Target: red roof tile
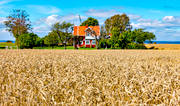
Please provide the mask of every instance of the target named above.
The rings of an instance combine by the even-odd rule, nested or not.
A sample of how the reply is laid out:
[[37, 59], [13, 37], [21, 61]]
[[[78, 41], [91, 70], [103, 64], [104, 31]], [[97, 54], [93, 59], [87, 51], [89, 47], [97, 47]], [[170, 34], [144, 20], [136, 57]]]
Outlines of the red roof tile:
[[74, 26], [74, 36], [85, 36], [86, 34], [85, 30], [88, 28], [90, 28], [95, 31], [97, 36], [100, 36], [100, 27], [98, 26], [88, 26], [90, 27], [86, 26]]

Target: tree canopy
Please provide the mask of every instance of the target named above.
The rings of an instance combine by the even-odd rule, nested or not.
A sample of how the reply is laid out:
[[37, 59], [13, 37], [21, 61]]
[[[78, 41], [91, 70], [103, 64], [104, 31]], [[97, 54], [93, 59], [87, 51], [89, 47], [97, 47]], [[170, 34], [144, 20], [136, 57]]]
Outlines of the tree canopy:
[[144, 29], [136, 29], [132, 31], [131, 30], [125, 31], [121, 33], [119, 33], [119, 29], [115, 27], [114, 29], [113, 27], [112, 34], [112, 35], [110, 39], [109, 38], [110, 42], [111, 48], [116, 49], [114, 48], [129, 49], [139, 49], [137, 48], [143, 49], [145, 48], [144, 43], [146, 41], [150, 41], [156, 39], [155, 35], [154, 34], [150, 32], [144, 31]]
[[7, 21], [4, 22], [6, 27], [7, 27], [7, 31], [11, 32], [16, 39], [18, 38], [18, 36], [29, 32], [27, 31], [32, 29], [31, 27], [31, 23], [29, 17], [29, 16], [25, 10], [15, 9], [13, 10], [12, 10], [11, 14], [7, 17]]
[[60, 41], [64, 46], [65, 50], [66, 48], [66, 43], [71, 39], [72, 35], [73, 28], [73, 24], [69, 23], [68, 23], [64, 21], [65, 22], [59, 23], [59, 22], [54, 24], [52, 27], [52, 32], [56, 33], [57, 34]]
[[32, 49], [35, 45], [36, 47], [36, 44], [38, 37], [36, 34], [32, 33], [25, 33], [27, 34], [23, 34], [18, 37], [19, 41], [19, 46], [21, 49], [26, 48], [31, 48]]
[[105, 26], [107, 33], [109, 33], [110, 34], [113, 30], [115, 27], [119, 32], [120, 33], [121, 33], [129, 29], [130, 29], [130, 21], [129, 17], [125, 14], [120, 15], [118, 14], [116, 15], [115, 15], [109, 18], [105, 21]]
[[49, 46], [53, 46], [51, 47], [56, 46], [57, 46], [59, 42], [59, 41], [57, 33], [56, 34], [53, 30], [53, 32], [51, 32], [46, 36], [44, 38], [44, 44]]
[[88, 19], [83, 22], [80, 26], [98, 26], [99, 24], [98, 20], [94, 18], [90, 17]]

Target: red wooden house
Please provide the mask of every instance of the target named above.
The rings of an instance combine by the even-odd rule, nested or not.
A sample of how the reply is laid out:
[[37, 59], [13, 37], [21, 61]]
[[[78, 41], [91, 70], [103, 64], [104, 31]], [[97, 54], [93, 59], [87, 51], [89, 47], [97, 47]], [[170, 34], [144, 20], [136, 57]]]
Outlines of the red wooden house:
[[77, 48], [77, 46], [82, 47], [87, 47], [87, 48], [91, 47], [95, 47], [96, 45], [96, 36], [98, 40], [100, 36], [100, 27], [98, 26], [74, 26], [74, 34], [73, 32], [74, 36], [78, 36], [83, 38], [81, 42], [80, 43], [75, 45]]

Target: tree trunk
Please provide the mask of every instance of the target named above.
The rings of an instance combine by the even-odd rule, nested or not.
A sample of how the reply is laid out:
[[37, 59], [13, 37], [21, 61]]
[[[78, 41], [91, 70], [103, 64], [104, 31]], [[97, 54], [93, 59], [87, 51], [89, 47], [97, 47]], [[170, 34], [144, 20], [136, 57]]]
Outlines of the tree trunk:
[[66, 47], [66, 43], [64, 43], [64, 50], [68, 49]]
[[75, 39], [76, 37], [74, 35], [73, 40], [73, 45], [74, 49], [78, 49], [76, 47], [76, 41], [75, 43], [76, 40]]
[[106, 44], [105, 47], [106, 45], [105, 49], [109, 48], [107, 47], [107, 43], [104, 44]]
[[20, 49], [19, 41], [17, 37], [15, 43], [18, 49], [19, 47]]
[[95, 36], [96, 43], [95, 44], [97, 50], [98, 48], [98, 43], [97, 36]]

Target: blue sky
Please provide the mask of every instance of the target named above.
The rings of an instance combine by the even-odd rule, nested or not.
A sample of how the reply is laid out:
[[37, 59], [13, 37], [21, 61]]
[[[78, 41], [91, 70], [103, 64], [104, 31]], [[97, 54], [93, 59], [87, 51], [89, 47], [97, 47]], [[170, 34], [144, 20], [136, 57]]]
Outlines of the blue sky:
[[133, 28], [144, 28], [148, 31], [153, 32], [157, 36], [157, 40], [166, 41], [180, 41], [180, 0], [0, 0], [0, 40], [14, 40], [13, 36], [5, 30], [3, 23], [6, 19], [6, 17], [12, 9], [23, 9], [27, 11], [30, 16], [30, 19], [33, 25], [33, 32], [37, 34], [41, 37], [47, 35], [50, 30], [52, 23], [66, 21], [76, 24], [74, 25], [79, 25], [79, 20], [78, 15], [81, 15], [82, 20], [86, 20], [90, 16], [98, 19], [100, 24], [103, 25], [105, 20], [110, 17], [116, 14], [120, 14], [125, 13], [130, 17]]

